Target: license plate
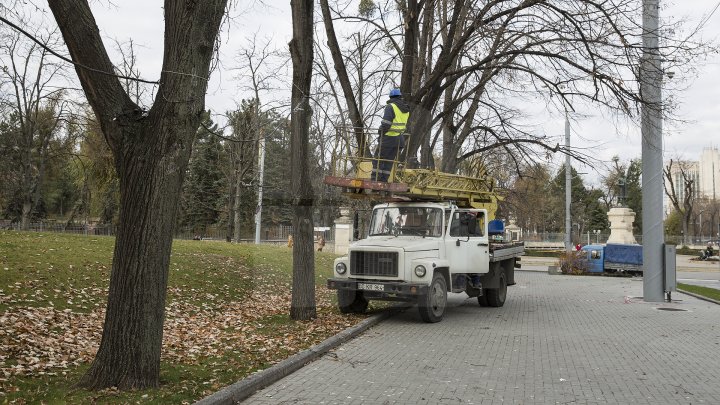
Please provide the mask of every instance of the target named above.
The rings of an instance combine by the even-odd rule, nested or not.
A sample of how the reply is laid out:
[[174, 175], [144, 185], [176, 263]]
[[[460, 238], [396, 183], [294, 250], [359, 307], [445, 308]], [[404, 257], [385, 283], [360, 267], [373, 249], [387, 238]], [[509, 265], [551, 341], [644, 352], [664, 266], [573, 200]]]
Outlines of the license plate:
[[379, 291], [384, 291], [384, 285], [380, 284], [360, 283], [358, 283], [358, 289], [362, 290]]

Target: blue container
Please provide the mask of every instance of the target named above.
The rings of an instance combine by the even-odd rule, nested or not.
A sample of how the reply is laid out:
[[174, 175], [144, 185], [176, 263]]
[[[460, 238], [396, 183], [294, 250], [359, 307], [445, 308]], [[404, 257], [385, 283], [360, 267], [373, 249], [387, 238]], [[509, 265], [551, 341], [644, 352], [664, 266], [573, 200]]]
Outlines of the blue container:
[[504, 233], [504, 224], [502, 220], [496, 219], [494, 220], [489, 221], [488, 226], [488, 231], [489, 235], [503, 235]]

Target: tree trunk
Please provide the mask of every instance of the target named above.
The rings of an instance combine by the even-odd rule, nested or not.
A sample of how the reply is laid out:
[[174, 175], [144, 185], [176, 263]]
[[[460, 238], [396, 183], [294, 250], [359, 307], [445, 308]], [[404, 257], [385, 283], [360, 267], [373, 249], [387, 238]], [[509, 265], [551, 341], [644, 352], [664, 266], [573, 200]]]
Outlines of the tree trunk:
[[[364, 140], [363, 128], [364, 130], [364, 125], [360, 111], [353, 92], [352, 87], [336, 35], [329, 6], [327, 0], [320, 0], [320, 5], [322, 12], [326, 34], [328, 38], [328, 46], [330, 50], [335, 70], [342, 88], [344, 97], [347, 105], [349, 117], [353, 126], [357, 143], [358, 145], [368, 144]], [[370, 151], [368, 146], [366, 145], [366, 150], [357, 150], [358, 156], [370, 156]], [[360, 99], [362, 99], [362, 92], [359, 92]]]
[[234, 220], [233, 222], [234, 214], [235, 200], [234, 196], [235, 194], [234, 187], [234, 183], [231, 178], [228, 182], [230, 186], [229, 192], [227, 198], [227, 205], [226, 203], [228, 213], [227, 217], [226, 236], [226, 241], [231, 243], [233, 236], [233, 228]]
[[[110, 287], [102, 341], [95, 359], [79, 385], [98, 389], [110, 386], [116, 386], [123, 389], [154, 387], [159, 386], [159, 372], [169, 260], [172, 242], [174, 220], [176, 216], [180, 191], [191, 148], [163, 154], [161, 158], [157, 158], [156, 150], [148, 149], [143, 153], [139, 152], [117, 166], [120, 183], [120, 213], [110, 283]], [[184, 127], [148, 125], [139, 135], [149, 136], [156, 131], [172, 132], [193, 130]]]
[[291, 159], [290, 163], [291, 179], [291, 191], [294, 209], [293, 228], [294, 232], [293, 257], [293, 281], [290, 317], [295, 320], [308, 320], [316, 317], [313, 226], [313, 194], [309, 166], [309, 131], [311, 115], [310, 102], [310, 91], [313, 60], [313, 16], [314, 0], [291, 0], [293, 27], [293, 38], [289, 45], [293, 66], [293, 82], [291, 100]]
[[407, 99], [412, 95], [413, 91], [412, 87], [415, 70], [415, 62], [418, 56], [418, 32], [419, 14], [420, 10], [417, 0], [408, 0], [406, 9], [404, 15], [404, 42], [402, 59], [401, 86], [401, 90]]
[[30, 218], [33, 206], [32, 197], [32, 136], [25, 140], [27, 143], [23, 161], [23, 179], [22, 192], [23, 198], [22, 202], [21, 225], [21, 230], [28, 231], [30, 226]]
[[164, 5], [165, 23], [165, 51], [157, 98], [150, 111], [144, 111], [132, 101], [117, 78], [112, 75], [113, 67], [102, 42], [94, 17], [86, 0], [53, 0], [49, 4], [64, 38], [86, 96], [99, 122], [112, 151], [120, 184], [120, 214], [111, 274], [108, 301], [101, 343], [97, 355], [79, 385], [95, 390], [114, 386], [120, 389], [139, 389], [158, 386], [169, 259], [180, 191], [192, 148], [192, 144], [202, 117], [211, 59], [221, 19], [224, 14], [227, 0], [207, 0], [203, 2], [166, 0]]

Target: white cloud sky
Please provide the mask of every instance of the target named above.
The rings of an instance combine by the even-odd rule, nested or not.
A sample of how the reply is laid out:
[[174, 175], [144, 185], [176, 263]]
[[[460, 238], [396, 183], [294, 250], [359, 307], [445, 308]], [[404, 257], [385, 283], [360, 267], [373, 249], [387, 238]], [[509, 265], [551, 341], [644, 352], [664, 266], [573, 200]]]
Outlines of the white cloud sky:
[[[677, 96], [682, 103], [676, 114], [685, 121], [679, 124], [666, 123], [664, 127], [664, 147], [666, 157], [681, 157], [687, 159], [698, 159], [703, 147], [720, 146], [720, 84], [720, 58], [716, 54], [710, 56], [706, 62], [696, 67], [699, 75], [695, 78], [677, 77], [673, 80], [687, 81], [689, 88]], [[93, 7], [99, 28], [106, 40], [106, 47], [112, 48], [111, 39], [126, 41], [132, 39], [135, 45], [142, 74], [147, 79], [158, 79], [162, 60], [163, 28], [162, 3], [158, 1], [123, 0], [110, 7], [106, 2], [94, 2]], [[289, 2], [265, 2], [269, 7], [254, 1], [240, 1], [222, 35], [221, 60], [225, 68], [234, 67], [233, 58], [241, 45], [256, 32], [260, 38], [272, 37], [277, 48], [285, 50], [291, 35], [291, 20]], [[625, 124], [616, 129], [612, 118], [597, 114], [591, 117], [577, 117], [572, 124], [572, 145], [577, 146], [594, 146], [586, 152], [608, 163], [615, 154], [623, 160], [640, 157], [641, 151], [639, 131], [636, 125]], [[231, 72], [224, 71], [213, 74], [206, 105], [218, 114], [231, 109], [240, 98], [250, 96], [241, 92]], [[660, 18], [686, 18], [688, 27], [694, 27], [716, 7], [718, 0], [677, 1], [674, 5], [664, 0]], [[705, 23], [702, 35], [705, 40], [716, 40], [720, 34], [720, 10]], [[564, 130], [564, 116], [552, 111], [544, 129], [550, 134], [562, 134]], [[594, 184], [598, 175], [589, 167], [577, 167], [579, 172], [588, 172], [588, 180]]]

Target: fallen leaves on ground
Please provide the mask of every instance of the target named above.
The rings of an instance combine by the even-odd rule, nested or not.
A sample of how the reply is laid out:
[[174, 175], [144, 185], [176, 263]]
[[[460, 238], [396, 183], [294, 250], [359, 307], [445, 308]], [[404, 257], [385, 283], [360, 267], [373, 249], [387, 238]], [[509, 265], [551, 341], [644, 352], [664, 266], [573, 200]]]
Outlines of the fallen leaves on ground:
[[[163, 360], [175, 363], [194, 364], [203, 359], [223, 356], [230, 353], [241, 357], [241, 362], [249, 371], [278, 362], [333, 335], [358, 322], [361, 318], [341, 315], [331, 310], [331, 292], [319, 287], [316, 294], [318, 318], [312, 321], [288, 322], [285, 317], [289, 314], [291, 297], [290, 287], [276, 284], [272, 290], [260, 287], [240, 301], [225, 302], [222, 295], [205, 294], [203, 305], [197, 305], [197, 297], [180, 288], [170, 289], [169, 294], [172, 298], [166, 309], [166, 318], [164, 326]], [[0, 315], [0, 392], [12, 392], [17, 388], [10, 385], [10, 378], [65, 374], [68, 369], [92, 361], [100, 342], [105, 309], [97, 307], [88, 312], [75, 312], [70, 309], [58, 310], [51, 306], [39, 307], [11, 307]], [[12, 301], [12, 293], [3, 298]], [[79, 292], [70, 290], [69, 296]]]

